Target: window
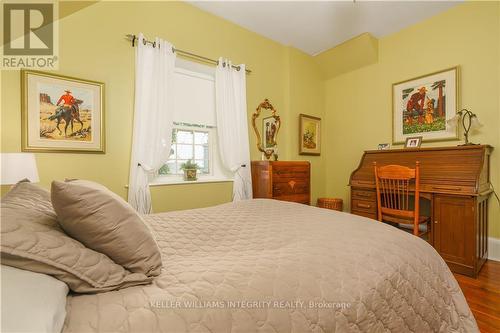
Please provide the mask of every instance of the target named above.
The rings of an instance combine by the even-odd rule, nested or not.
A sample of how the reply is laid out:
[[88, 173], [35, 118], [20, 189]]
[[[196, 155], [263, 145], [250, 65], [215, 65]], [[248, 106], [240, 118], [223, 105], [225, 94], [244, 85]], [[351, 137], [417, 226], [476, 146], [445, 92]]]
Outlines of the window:
[[193, 129], [186, 127], [176, 126], [172, 132], [172, 141], [171, 154], [169, 160], [160, 171], [160, 174], [165, 175], [171, 174], [174, 175], [182, 175], [183, 172], [180, 166], [190, 160], [197, 164], [200, 168], [199, 173], [203, 175], [207, 175], [211, 174], [210, 157], [210, 143], [211, 131], [202, 129]]
[[215, 125], [215, 93], [214, 68], [180, 59], [177, 59], [174, 81], [175, 85], [174, 120], [172, 134], [172, 145], [169, 160], [159, 171], [159, 175], [153, 184], [183, 183], [183, 171], [180, 166], [190, 160], [199, 166], [198, 177], [198, 182], [231, 180], [231, 175], [226, 172], [222, 166], [217, 148], [217, 129]]

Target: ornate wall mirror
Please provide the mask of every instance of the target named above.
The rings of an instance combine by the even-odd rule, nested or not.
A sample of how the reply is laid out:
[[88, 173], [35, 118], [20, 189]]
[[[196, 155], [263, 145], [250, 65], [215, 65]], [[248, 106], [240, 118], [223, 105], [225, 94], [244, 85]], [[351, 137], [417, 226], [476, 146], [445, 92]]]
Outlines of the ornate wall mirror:
[[[252, 116], [252, 125], [257, 138], [257, 149], [262, 152], [265, 158], [269, 160], [273, 155], [276, 161], [278, 152], [277, 145], [277, 137], [281, 124], [280, 117], [276, 115], [276, 111], [267, 98], [261, 103], [260, 103]], [[257, 125], [256, 120], [262, 115], [262, 124]], [[259, 126], [261, 129], [259, 132]]]

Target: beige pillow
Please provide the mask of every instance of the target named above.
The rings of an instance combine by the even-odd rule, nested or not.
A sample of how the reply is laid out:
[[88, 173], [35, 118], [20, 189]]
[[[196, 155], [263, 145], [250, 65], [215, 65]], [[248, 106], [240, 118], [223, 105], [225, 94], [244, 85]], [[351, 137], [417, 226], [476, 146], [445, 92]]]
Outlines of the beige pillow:
[[106, 291], [148, 283], [152, 280], [143, 274], [129, 272], [106, 256], [87, 248], [79, 242], [66, 235], [59, 226], [56, 219], [56, 215], [52, 208], [49, 192], [29, 182], [23, 182], [18, 184], [1, 200], [1, 254], [2, 264], [36, 272], [51, 275], [68, 284], [72, 291], [85, 293]]
[[115, 262], [133, 272], [143, 273], [148, 276], [155, 276], [160, 274], [162, 263], [159, 249], [150, 231], [136, 211], [122, 198], [101, 185], [90, 181], [80, 180], [68, 180], [64, 182], [58, 181], [52, 182], [51, 193], [52, 203], [57, 214], [60, 225], [68, 234], [90, 248], [107, 255]]

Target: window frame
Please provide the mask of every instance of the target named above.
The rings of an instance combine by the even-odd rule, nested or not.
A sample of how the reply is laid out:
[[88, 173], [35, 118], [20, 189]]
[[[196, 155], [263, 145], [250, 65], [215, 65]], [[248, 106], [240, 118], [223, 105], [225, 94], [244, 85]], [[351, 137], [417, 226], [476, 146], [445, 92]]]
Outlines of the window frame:
[[[150, 186], [175, 185], [182, 184], [210, 183], [211, 182], [232, 182], [234, 179], [234, 175], [224, 169], [221, 158], [219, 153], [217, 128], [213, 126], [207, 126], [203, 124], [188, 124], [181, 121], [179, 122], [174, 122], [172, 128], [191, 131], [207, 131], [209, 134], [208, 146], [209, 152], [209, 174], [198, 174], [198, 180], [194, 181], [185, 181], [182, 174], [157, 175], [150, 183]], [[213, 81], [215, 78], [215, 72], [213, 68], [208, 66], [202, 65], [198, 63], [177, 58], [176, 61], [176, 72], [202, 79], [209, 79]]]
[[[208, 133], [208, 144], [207, 142], [208, 150], [208, 173], [198, 173], [198, 177], [205, 176], [213, 176], [214, 172], [213, 158], [214, 152], [213, 136], [217, 134], [212, 127], [201, 127], [200, 125], [196, 125], [188, 126], [184, 124], [180, 124], [178, 125], [174, 123], [172, 130], [191, 132], [193, 133], [193, 143], [189, 145], [193, 146], [193, 157], [191, 160], [196, 164], [195, 153], [195, 146], [203, 146], [195, 143], [194, 133], [199, 132]], [[179, 159], [177, 155], [174, 161], [185, 160], [183, 159]], [[182, 176], [182, 174], [170, 174], [176, 176]], [[189, 144], [179, 143], [182, 145], [187, 145]], [[178, 145], [177, 141], [174, 145]], [[167, 160], [171, 162], [171, 159]], [[172, 145], [174, 144], [172, 141]]]
[[[216, 127], [208, 126], [201, 128], [205, 125], [194, 124], [190, 126], [182, 123], [175, 123], [171, 129], [191, 131], [208, 132], [209, 168], [209, 173], [205, 174], [198, 174], [198, 179], [195, 181], [185, 181], [182, 174], [175, 174], [159, 175], [150, 182], [150, 186], [172, 185], [185, 184], [207, 183], [216, 182], [231, 182], [235, 179], [222, 171], [216, 172], [215, 168], [216, 160], [218, 158], [221, 165], [218, 147], [216, 143], [217, 137]], [[222, 168], [222, 165], [218, 166]]]

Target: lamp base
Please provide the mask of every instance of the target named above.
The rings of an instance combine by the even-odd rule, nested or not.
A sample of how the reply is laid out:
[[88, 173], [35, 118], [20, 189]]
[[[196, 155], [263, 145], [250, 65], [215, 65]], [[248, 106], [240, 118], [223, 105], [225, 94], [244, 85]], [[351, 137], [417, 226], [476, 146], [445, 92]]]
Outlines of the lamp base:
[[467, 143], [466, 143], [458, 145], [459, 146], [468, 146], [477, 145], [481, 145], [479, 144], [469, 142]]

